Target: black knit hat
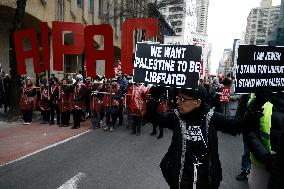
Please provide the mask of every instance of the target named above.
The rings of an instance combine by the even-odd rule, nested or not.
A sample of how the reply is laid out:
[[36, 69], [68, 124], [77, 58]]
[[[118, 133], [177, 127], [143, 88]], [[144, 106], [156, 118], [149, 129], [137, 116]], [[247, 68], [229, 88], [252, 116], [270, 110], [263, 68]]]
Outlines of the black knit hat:
[[180, 89], [180, 93], [182, 93], [189, 96], [194, 98], [199, 99], [204, 102], [207, 98], [208, 94], [206, 88], [202, 85], [197, 85], [199, 86], [195, 89], [190, 89], [182, 88]]

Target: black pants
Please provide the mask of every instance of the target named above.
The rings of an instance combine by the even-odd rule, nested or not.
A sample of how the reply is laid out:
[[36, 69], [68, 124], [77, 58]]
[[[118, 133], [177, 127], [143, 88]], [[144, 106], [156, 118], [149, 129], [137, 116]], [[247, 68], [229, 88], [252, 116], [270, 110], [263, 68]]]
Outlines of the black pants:
[[22, 110], [24, 123], [25, 122], [27, 122], [31, 123], [32, 122], [32, 118], [33, 110]]
[[[199, 189], [215, 189], [214, 187], [212, 188], [209, 186], [209, 179], [207, 178], [199, 178], [197, 181], [197, 183], [196, 188]], [[182, 181], [180, 185], [180, 189], [192, 189], [193, 187], [193, 181], [191, 180], [187, 180], [189, 181]], [[170, 189], [178, 189], [178, 187], [172, 187], [171, 185]]]
[[122, 125], [123, 121], [123, 105], [122, 102], [119, 106], [118, 113], [119, 125]]
[[[153, 132], [155, 132], [156, 134], [158, 125], [157, 123], [152, 123], [153, 127]], [[163, 127], [159, 125], [160, 134], [159, 135], [163, 136]]]
[[68, 111], [66, 112], [61, 112], [61, 124], [64, 126], [69, 126], [70, 118], [70, 112]]
[[41, 112], [43, 117], [43, 122], [44, 122], [48, 123], [50, 120], [50, 111], [43, 111]]
[[100, 122], [102, 120], [103, 114], [104, 113], [100, 112], [92, 111], [91, 114], [91, 120], [92, 126], [94, 129], [97, 128], [101, 127]]
[[116, 120], [117, 122], [118, 114], [118, 109], [114, 108], [107, 107], [105, 112], [106, 116], [106, 125], [108, 126], [113, 125], [111, 126], [115, 126]]
[[80, 128], [81, 117], [82, 115], [82, 110], [80, 109], [74, 109], [73, 112], [73, 120], [74, 124], [73, 127], [76, 128]]
[[142, 124], [142, 118], [141, 116], [133, 115], [132, 116], [133, 123], [132, 128], [132, 132], [133, 134], [136, 133], [140, 134], [140, 132]]
[[90, 105], [90, 97], [87, 97], [85, 101], [85, 113], [90, 115], [88, 116], [90, 117], [91, 116]]
[[56, 104], [51, 103], [50, 106], [50, 123], [54, 124], [54, 112], [56, 112], [57, 120], [57, 125], [61, 124], [60, 123], [60, 113], [59, 106]]

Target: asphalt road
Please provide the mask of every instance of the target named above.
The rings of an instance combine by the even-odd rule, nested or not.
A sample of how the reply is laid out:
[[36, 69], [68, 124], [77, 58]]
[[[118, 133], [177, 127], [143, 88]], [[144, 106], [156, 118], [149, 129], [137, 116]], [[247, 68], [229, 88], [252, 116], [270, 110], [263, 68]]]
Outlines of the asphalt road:
[[[151, 131], [151, 126], [149, 125], [142, 128], [141, 136], [129, 135], [129, 131], [122, 127], [118, 127], [115, 132], [111, 133], [101, 130], [95, 130], [79, 137], [24, 159], [8, 165], [0, 167], [0, 189], [54, 189], [58, 188], [63, 189], [68, 188], [89, 189], [165, 189], [169, 188], [163, 178], [159, 168], [159, 164], [163, 156], [166, 152], [171, 140], [171, 131], [165, 130], [163, 139], [158, 140], [154, 137], [149, 135]], [[241, 137], [234, 137], [219, 133], [219, 149], [223, 172], [223, 180], [220, 189], [248, 189], [247, 184], [235, 180], [235, 175], [239, 173], [241, 156], [243, 147]]]

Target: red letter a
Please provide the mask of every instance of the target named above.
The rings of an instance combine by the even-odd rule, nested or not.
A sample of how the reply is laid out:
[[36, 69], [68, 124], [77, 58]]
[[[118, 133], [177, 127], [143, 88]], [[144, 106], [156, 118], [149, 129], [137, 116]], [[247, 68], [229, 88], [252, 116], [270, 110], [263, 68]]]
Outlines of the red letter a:
[[133, 31], [136, 29], [145, 29], [147, 38], [153, 37], [158, 35], [158, 23], [157, 19], [153, 18], [135, 18], [131, 19], [127, 19], [123, 24], [123, 28], [122, 37], [121, 42], [122, 40], [121, 48], [122, 46], [122, 56], [121, 54], [122, 60], [121, 59], [122, 72], [124, 73], [132, 75], [133, 73], [132, 50], [133, 52]]
[[[58, 22], [53, 21], [55, 22], [52, 22], [52, 27], [53, 57], [53, 66], [54, 70], [61, 71], [63, 70], [63, 55], [66, 54], [82, 54], [82, 53], [84, 49], [84, 28], [82, 24], [78, 23]], [[64, 45], [63, 42], [63, 36], [62, 34], [64, 31], [73, 33], [73, 44], [69, 45]]]
[[[36, 73], [40, 73], [40, 61], [38, 49], [38, 44], [37, 35], [35, 29], [26, 29], [26, 30], [14, 32], [14, 44], [16, 52], [16, 57], [18, 69], [18, 72], [20, 75], [27, 74], [26, 70], [25, 59], [29, 58], [33, 58], [34, 72]], [[31, 44], [31, 50], [24, 50], [23, 41], [25, 38], [29, 40]]]
[[[113, 31], [111, 26], [107, 24], [104, 24], [100, 25], [91, 25], [86, 27], [85, 30], [85, 41], [86, 49], [85, 47], [86, 57], [86, 67], [88, 71], [88, 76], [95, 77], [96, 75], [96, 60], [105, 60], [105, 76], [109, 78], [115, 77], [114, 70], [114, 57], [113, 36]], [[103, 35], [104, 37], [104, 50], [96, 50], [94, 47], [94, 36], [97, 35]]]

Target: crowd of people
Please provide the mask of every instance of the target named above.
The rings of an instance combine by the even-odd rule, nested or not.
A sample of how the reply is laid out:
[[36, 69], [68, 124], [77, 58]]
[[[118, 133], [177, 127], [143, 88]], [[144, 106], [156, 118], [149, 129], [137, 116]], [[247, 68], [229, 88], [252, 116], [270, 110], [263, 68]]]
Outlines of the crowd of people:
[[[70, 119], [72, 114], [73, 120], [72, 129], [79, 129], [81, 122], [89, 118], [94, 129], [101, 128], [105, 131], [113, 132], [118, 125], [123, 125], [130, 130], [132, 134], [139, 136], [142, 128], [147, 123], [151, 123], [153, 127], [151, 135], [158, 135], [158, 139], [163, 138], [163, 129], [167, 128], [173, 131], [172, 141], [168, 151], [160, 164], [162, 172], [167, 182], [172, 189], [179, 188], [185, 189], [190, 188], [218, 188], [222, 179], [222, 170], [218, 152], [218, 143], [217, 130], [233, 135], [242, 134], [244, 143], [244, 153], [242, 157], [241, 172], [235, 179], [242, 181], [249, 179], [249, 188], [278, 188], [283, 184], [284, 176], [283, 158], [284, 135], [283, 131], [284, 115], [284, 93], [273, 93], [264, 88], [259, 88], [256, 93], [241, 95], [234, 92], [235, 79], [229, 75], [225, 78], [213, 76], [208, 79], [200, 79], [198, 89], [190, 89], [167, 87], [161, 82], [157, 85], [145, 85], [132, 82], [132, 77], [127, 75], [121, 75], [115, 78], [109, 79], [100, 76], [83, 78], [82, 74], [77, 74], [75, 79], [67, 78], [60, 80], [54, 76], [49, 78], [45, 76], [40, 78], [38, 88], [28, 76], [23, 80], [21, 88], [20, 108], [23, 114], [24, 126], [32, 123], [33, 110], [41, 110], [42, 124], [57, 125], [61, 127], [68, 127], [71, 123]], [[2, 91], [8, 91], [6, 83], [10, 78], [4, 74], [0, 87], [2, 103], [8, 101]], [[220, 102], [221, 88], [226, 87], [231, 88], [228, 102]], [[4, 103], [5, 111], [9, 105]]]

